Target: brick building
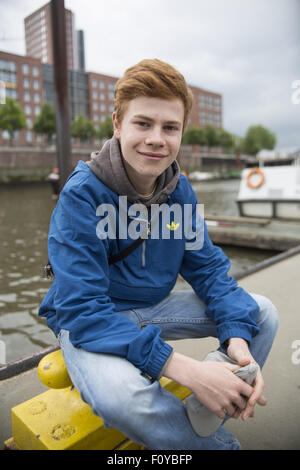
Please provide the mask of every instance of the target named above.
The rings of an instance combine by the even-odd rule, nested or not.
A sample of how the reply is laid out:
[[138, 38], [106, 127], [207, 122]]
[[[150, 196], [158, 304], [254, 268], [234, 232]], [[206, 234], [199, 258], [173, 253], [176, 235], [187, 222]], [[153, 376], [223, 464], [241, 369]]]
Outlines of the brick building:
[[[16, 133], [14, 145], [33, 145], [42, 143], [43, 139], [32, 131], [32, 126], [39, 113], [43, 103], [47, 102], [55, 106], [54, 82], [53, 77], [53, 64], [44, 64], [38, 59], [32, 57], [13, 54], [0, 51], [0, 80], [4, 83], [6, 96], [10, 96], [16, 100], [24, 110], [27, 122], [27, 129]], [[87, 116], [97, 125], [104, 121], [106, 116], [111, 116], [114, 108], [114, 86], [119, 78], [93, 72], [86, 72], [69, 69], [69, 85], [70, 117], [72, 121], [79, 112]], [[188, 125], [193, 125], [201, 127], [210, 124], [217, 128], [222, 128], [222, 95], [193, 86], [190, 87], [194, 95], [194, 103]], [[4, 145], [8, 140], [8, 133], [3, 130], [0, 134], [0, 144]]]
[[[51, 13], [50, 2], [24, 18], [26, 52], [26, 56], [22, 56], [0, 51], [0, 80], [5, 90], [5, 95], [10, 96], [19, 102], [26, 115], [27, 129], [16, 133], [13, 145], [29, 145], [42, 144], [44, 139], [32, 132], [32, 126], [41, 109], [41, 105], [46, 101], [55, 107], [53, 68]], [[111, 116], [114, 108], [114, 88], [118, 77], [92, 72], [85, 72], [84, 35], [83, 31], [75, 31], [75, 17], [71, 10], [65, 9], [66, 17], [66, 32], [69, 87], [70, 117], [72, 121], [78, 113], [82, 113], [93, 121], [96, 126], [103, 122], [107, 116]], [[194, 103], [188, 125], [203, 127], [210, 124], [217, 128], [222, 128], [222, 95], [190, 85], [190, 87], [194, 95]], [[6, 144], [8, 137], [7, 132], [0, 131], [0, 144]]]
[[95, 124], [99, 124], [105, 120], [106, 116], [111, 116], [114, 110], [114, 89], [118, 78], [96, 73], [90, 72], [88, 75], [89, 103], [90, 114], [90, 118]]
[[[24, 19], [26, 55], [40, 59], [44, 63], [53, 64], [52, 32], [51, 17], [51, 10], [50, 3], [48, 3], [31, 14]], [[74, 14], [69, 10], [65, 8], [66, 24], [67, 59], [69, 69], [77, 69], [77, 52], [76, 33], [74, 25]]]
[[222, 128], [222, 97], [220, 94], [205, 90], [194, 86], [190, 86], [194, 96], [194, 104], [192, 109], [191, 114], [189, 125], [194, 125], [200, 127], [204, 127], [209, 124], [214, 126], [216, 129]]
[[[19, 145], [30, 144], [39, 141], [40, 137], [36, 136], [31, 129], [36, 118], [40, 113], [41, 106], [44, 101], [43, 94], [43, 80], [42, 65], [40, 60], [26, 56], [21, 56], [0, 51], [0, 79], [4, 84], [6, 96], [9, 96], [16, 100], [22, 107], [26, 116], [27, 125], [27, 129], [15, 133], [15, 140]], [[8, 139], [8, 132], [2, 131], [0, 137], [0, 143], [4, 144]]]

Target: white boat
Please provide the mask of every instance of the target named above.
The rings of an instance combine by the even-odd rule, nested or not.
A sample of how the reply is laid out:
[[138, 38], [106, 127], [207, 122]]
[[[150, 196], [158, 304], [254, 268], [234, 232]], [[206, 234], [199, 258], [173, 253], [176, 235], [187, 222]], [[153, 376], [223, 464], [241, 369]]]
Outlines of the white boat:
[[215, 177], [214, 173], [197, 171], [195, 171], [189, 174], [189, 180], [194, 182], [211, 180], [212, 179]]
[[300, 221], [300, 163], [298, 158], [292, 165], [260, 166], [256, 168], [248, 168], [243, 170], [241, 176], [241, 181], [238, 196], [236, 201], [238, 205], [240, 216], [254, 217], [275, 218], [286, 219]]

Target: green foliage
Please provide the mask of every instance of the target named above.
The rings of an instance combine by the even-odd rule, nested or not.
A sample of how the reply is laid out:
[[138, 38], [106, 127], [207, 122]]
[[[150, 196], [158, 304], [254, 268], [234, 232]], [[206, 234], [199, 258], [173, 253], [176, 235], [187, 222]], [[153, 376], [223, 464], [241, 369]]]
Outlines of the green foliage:
[[77, 114], [74, 120], [71, 125], [71, 133], [72, 137], [78, 138], [82, 140], [87, 140], [92, 138], [96, 136], [96, 131], [92, 121], [90, 120], [85, 116], [81, 113]]
[[191, 126], [184, 132], [182, 140], [182, 143], [186, 145], [190, 145], [194, 144], [199, 145], [207, 145], [207, 139], [206, 135], [205, 130], [196, 126]]
[[207, 141], [207, 145], [210, 147], [215, 147], [219, 145], [220, 145], [219, 131], [216, 129], [211, 125], [207, 125], [204, 129], [206, 134]]
[[206, 145], [210, 147], [221, 146], [227, 150], [232, 150], [234, 147], [234, 136], [228, 132], [223, 129], [219, 130], [208, 124], [205, 128], [201, 128], [196, 126], [192, 126], [188, 128], [183, 135], [182, 144], [189, 144]]
[[9, 132], [11, 143], [14, 136], [14, 132], [27, 127], [25, 114], [23, 110], [19, 104], [15, 100], [7, 96], [5, 104], [0, 105], [0, 128]]
[[42, 107], [39, 115], [35, 121], [33, 127], [33, 131], [39, 134], [47, 136], [47, 140], [50, 141], [52, 136], [56, 133], [56, 125], [55, 112], [53, 107], [48, 103], [44, 103]]
[[256, 153], [263, 149], [267, 149], [271, 150], [274, 149], [276, 142], [276, 135], [274, 134], [266, 128], [261, 125], [257, 125], [249, 127], [245, 137], [243, 141], [243, 151], [248, 154], [253, 155], [258, 154]]
[[234, 152], [238, 150], [254, 156], [260, 149], [274, 149], [276, 142], [276, 135], [274, 134], [264, 127], [260, 125], [249, 127], [245, 137], [242, 138], [230, 133], [223, 129], [215, 129], [212, 125], [208, 125], [204, 128], [193, 126], [189, 127], [185, 132], [182, 139], [182, 144], [191, 145], [193, 144], [198, 145], [206, 145], [209, 147], [214, 147], [221, 146], [225, 152]]
[[236, 140], [234, 136], [234, 135], [223, 129], [220, 129], [219, 132], [219, 145], [225, 150], [223, 151], [232, 152], [235, 150], [235, 144]]
[[113, 135], [113, 124], [112, 119], [108, 116], [107, 115], [105, 119], [99, 126], [99, 128], [97, 133], [97, 137], [101, 139], [107, 138], [111, 138]]

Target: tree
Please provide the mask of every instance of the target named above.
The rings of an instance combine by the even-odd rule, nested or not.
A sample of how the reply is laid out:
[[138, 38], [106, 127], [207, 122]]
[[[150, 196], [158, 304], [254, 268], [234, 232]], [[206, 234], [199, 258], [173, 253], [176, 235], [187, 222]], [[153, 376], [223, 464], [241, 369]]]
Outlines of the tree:
[[5, 104], [0, 105], [0, 129], [8, 131], [10, 138], [10, 145], [12, 145], [12, 141], [14, 137], [14, 132], [22, 129], [27, 127], [26, 121], [26, 117], [23, 110], [19, 104], [15, 100], [7, 96]]
[[71, 125], [71, 133], [72, 137], [74, 137], [78, 138], [83, 141], [88, 140], [96, 136], [96, 131], [92, 121], [90, 120], [85, 116], [81, 113], [80, 113], [78, 114], [77, 114], [74, 120]]
[[220, 145], [220, 139], [218, 130], [216, 129], [211, 125], [206, 125], [206, 127], [204, 129], [207, 141], [207, 145], [210, 147], [215, 147], [219, 145]]
[[235, 143], [236, 141], [234, 136], [225, 130], [224, 129], [220, 129], [219, 132], [219, 144], [224, 150], [229, 152], [234, 151], [235, 147]]
[[47, 136], [47, 141], [50, 142], [52, 137], [56, 132], [56, 121], [54, 108], [48, 103], [44, 103], [42, 107], [39, 115], [35, 121], [33, 127], [33, 131], [39, 134]]
[[207, 145], [207, 138], [204, 129], [200, 128], [196, 126], [191, 126], [183, 133], [182, 143], [188, 145], [194, 145], [192, 144], [199, 145]]
[[113, 124], [112, 119], [108, 116], [107, 115], [105, 119], [99, 126], [99, 128], [97, 133], [97, 137], [101, 139], [107, 138], [111, 138], [113, 135]]
[[276, 135], [274, 134], [266, 128], [261, 125], [255, 125], [257, 126], [252, 126], [248, 128], [245, 138], [243, 142], [243, 151], [248, 154], [253, 155], [258, 154], [256, 153], [263, 149], [267, 149], [271, 150], [274, 149], [276, 142]]

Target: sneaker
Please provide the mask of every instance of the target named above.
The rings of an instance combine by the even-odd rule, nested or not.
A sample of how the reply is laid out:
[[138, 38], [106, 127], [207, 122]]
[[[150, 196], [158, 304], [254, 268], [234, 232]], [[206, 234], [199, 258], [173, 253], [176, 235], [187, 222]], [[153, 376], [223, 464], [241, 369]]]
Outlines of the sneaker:
[[[215, 433], [224, 420], [211, 411], [196, 398], [194, 394], [191, 394], [186, 400], [186, 408], [189, 419], [194, 430], [200, 437], [207, 437]], [[235, 374], [247, 383], [251, 385], [255, 379], [258, 369], [258, 365], [251, 363], [234, 372]], [[228, 362], [237, 365], [238, 363], [222, 352], [217, 350], [210, 353], [205, 357], [204, 361]]]

